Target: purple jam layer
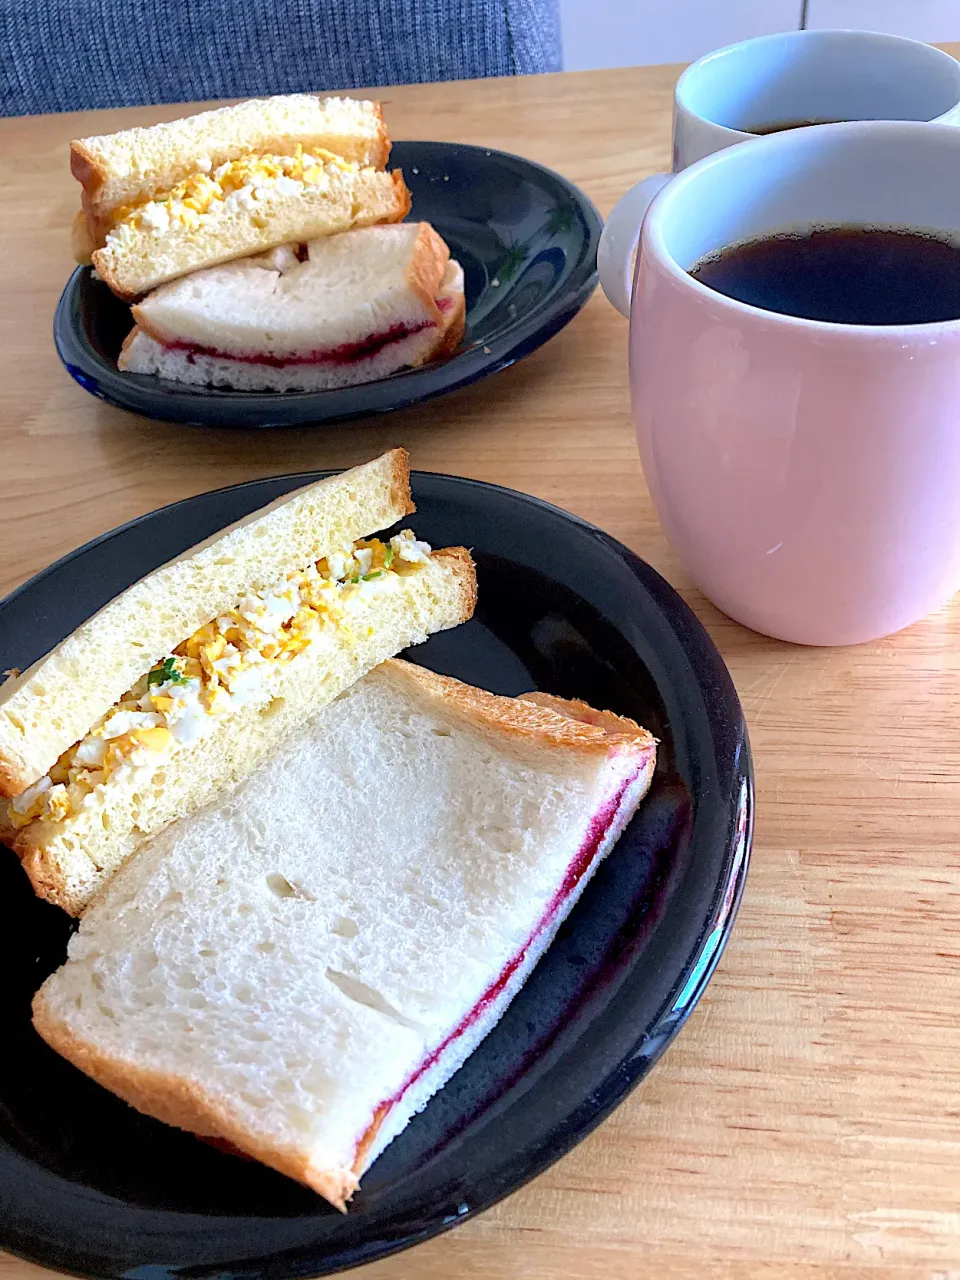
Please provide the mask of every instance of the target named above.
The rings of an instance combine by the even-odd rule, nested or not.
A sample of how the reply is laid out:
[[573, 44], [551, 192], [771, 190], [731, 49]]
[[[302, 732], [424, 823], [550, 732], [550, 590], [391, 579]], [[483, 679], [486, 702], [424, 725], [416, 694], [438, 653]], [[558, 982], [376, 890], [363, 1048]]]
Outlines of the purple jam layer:
[[277, 356], [264, 353], [242, 354], [221, 351], [216, 348], [183, 341], [176, 341], [165, 344], [169, 349], [185, 351], [190, 356], [206, 356], [240, 363], [262, 365], [274, 368], [284, 368], [308, 365], [348, 365], [372, 358], [388, 347], [424, 330], [436, 327], [429, 321], [419, 325], [411, 326], [400, 324], [356, 342], [346, 343], [332, 349], [315, 351], [295, 356]]
[[414, 1070], [395, 1094], [378, 1105], [371, 1124], [361, 1137], [356, 1148], [355, 1167], [372, 1142], [387, 1115], [403, 1096], [440, 1058], [453, 1042], [463, 1035], [498, 998], [522, 964], [528, 952], [551, 923], [566, 900], [575, 889], [595, 858], [606, 836], [615, 822], [626, 793], [640, 775], [640, 768], [625, 779], [604, 806], [592, 818], [583, 842], [568, 868], [561, 885], [551, 899], [524, 945], [506, 964], [496, 979], [457, 1026]]

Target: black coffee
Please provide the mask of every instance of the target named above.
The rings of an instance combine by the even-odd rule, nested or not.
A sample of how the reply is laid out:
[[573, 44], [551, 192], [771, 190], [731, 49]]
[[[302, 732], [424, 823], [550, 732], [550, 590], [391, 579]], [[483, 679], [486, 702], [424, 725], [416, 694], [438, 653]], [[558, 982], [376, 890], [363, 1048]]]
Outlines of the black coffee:
[[740, 131], [758, 135], [764, 135], [817, 125], [842, 122], [839, 118], [820, 118], [818, 119], [794, 119], [760, 124], [752, 126], [742, 126]]
[[783, 234], [734, 245], [701, 260], [689, 272], [697, 280], [729, 298], [771, 311], [814, 320], [863, 325], [905, 325], [960, 319], [960, 244], [916, 232], [846, 226], [814, 230], [807, 234]]

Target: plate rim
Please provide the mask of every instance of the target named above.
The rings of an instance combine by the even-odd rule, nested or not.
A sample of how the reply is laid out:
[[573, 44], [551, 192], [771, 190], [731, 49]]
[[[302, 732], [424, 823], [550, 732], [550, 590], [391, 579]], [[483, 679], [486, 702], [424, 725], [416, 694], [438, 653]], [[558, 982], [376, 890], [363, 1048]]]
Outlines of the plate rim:
[[[689, 658], [691, 637], [710, 662], [713, 676], [726, 686], [724, 700], [739, 712], [740, 748], [738, 773], [737, 828], [724, 853], [722, 875], [718, 877], [698, 939], [648, 1030], [641, 1029], [631, 1051], [611, 1068], [597, 1090], [617, 1079], [601, 1103], [591, 1103], [588, 1115], [569, 1117], [550, 1133], [553, 1140], [524, 1165], [522, 1175], [501, 1177], [494, 1193], [472, 1202], [464, 1213], [452, 1216], [437, 1205], [427, 1225], [421, 1215], [414, 1226], [410, 1210], [397, 1214], [407, 1231], [399, 1238], [385, 1230], [374, 1244], [346, 1243], [336, 1246], [328, 1264], [322, 1258], [323, 1242], [302, 1245], [275, 1274], [288, 1278], [327, 1275], [341, 1272], [405, 1250], [441, 1234], [483, 1212], [532, 1181], [578, 1145], [605, 1120], [643, 1080], [685, 1024], [700, 999], [723, 954], [735, 924], [749, 869], [755, 813], [755, 778], [746, 721], [730, 672], [709, 633], [687, 604], [660, 573], [620, 541], [587, 520], [544, 499], [504, 485], [448, 473], [413, 470], [410, 476], [415, 495], [418, 479], [480, 491], [494, 490], [511, 500], [570, 522], [600, 541], [629, 567], [644, 592], [654, 587], [686, 623], [687, 637], [677, 635], [676, 618], [666, 616], [678, 644]], [[346, 469], [326, 468], [254, 478], [187, 496], [137, 516], [94, 537], [36, 573], [0, 599], [0, 612], [29, 588], [78, 557], [141, 524], [206, 497], [272, 484], [281, 486], [280, 494]], [[81, 1268], [61, 1258], [62, 1244], [42, 1241], [35, 1249], [10, 1236], [8, 1224], [0, 1222], [0, 1245], [14, 1255], [65, 1274], [89, 1277], [93, 1280], [118, 1280], [119, 1270]], [[271, 1254], [221, 1265], [199, 1264], [199, 1274], [244, 1278], [266, 1275]], [[648, 1041], [655, 1042], [652, 1050], [641, 1057], [637, 1046]], [[183, 1268], [161, 1264], [169, 1277]], [[136, 1276], [139, 1267], [121, 1274]], [[663, 615], [663, 602], [654, 601]]]
[[[582, 214], [587, 230], [581, 254], [573, 265], [560, 295], [539, 306], [523, 320], [514, 321], [491, 343], [465, 348], [447, 361], [354, 386], [318, 392], [241, 392], [225, 389], [157, 386], [139, 381], [149, 375], [124, 375], [96, 352], [71, 323], [71, 310], [82, 281], [93, 269], [89, 266], [76, 266], [65, 283], [53, 315], [53, 339], [59, 360], [74, 381], [91, 395], [121, 409], [158, 421], [172, 421], [187, 426], [263, 431], [302, 426], [346, 424], [357, 419], [399, 411], [455, 391], [502, 371], [544, 345], [579, 314], [598, 286], [596, 257], [603, 221], [593, 202], [580, 187], [556, 170], [514, 152], [476, 144], [424, 139], [399, 139], [392, 149], [413, 147], [482, 153], [485, 158], [498, 157], [533, 171], [564, 190]], [[262, 403], [262, 421], [241, 423], [229, 421], [231, 413], [249, 412]], [[373, 396], [381, 403], [364, 403], [372, 388], [396, 388], [392, 395], [385, 391]], [[333, 397], [345, 404], [342, 412], [333, 407]], [[275, 409], [278, 421], [266, 420]], [[412, 158], [402, 162], [412, 168]]]

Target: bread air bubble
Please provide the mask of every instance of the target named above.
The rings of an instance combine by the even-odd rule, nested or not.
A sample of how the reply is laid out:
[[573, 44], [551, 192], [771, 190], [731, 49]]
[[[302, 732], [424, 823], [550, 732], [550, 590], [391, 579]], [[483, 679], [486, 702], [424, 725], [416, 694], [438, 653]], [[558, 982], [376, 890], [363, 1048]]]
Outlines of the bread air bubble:
[[268, 887], [273, 894], [279, 898], [293, 898], [297, 896], [295, 888], [282, 874], [277, 872], [269, 874], [266, 878], [266, 882]]

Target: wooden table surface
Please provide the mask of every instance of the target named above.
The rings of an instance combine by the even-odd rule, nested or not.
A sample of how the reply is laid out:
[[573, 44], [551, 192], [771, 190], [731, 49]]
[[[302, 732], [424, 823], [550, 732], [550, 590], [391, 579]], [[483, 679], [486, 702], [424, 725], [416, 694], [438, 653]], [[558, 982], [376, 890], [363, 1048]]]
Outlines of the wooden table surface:
[[[686, 1028], [650, 1077], [598, 1131], [534, 1183], [453, 1233], [366, 1269], [365, 1280], [638, 1280], [823, 1277], [960, 1280], [960, 983], [960, 610], [956, 603], [894, 638], [844, 651], [799, 648], [762, 638], [725, 619], [693, 589], [660, 532], [638, 464], [627, 399], [626, 324], [598, 292], [575, 322], [529, 359], [486, 382], [417, 409], [350, 426], [269, 433], [197, 430], [143, 420], [90, 398], [60, 368], [50, 334], [55, 303], [71, 268], [68, 228], [79, 197], [67, 167], [67, 143], [73, 136], [174, 117], [180, 108], [152, 108], [0, 122], [0, 220], [6, 226], [0, 280], [0, 595], [75, 545], [163, 503], [250, 477], [355, 463], [398, 443], [409, 448], [415, 466], [499, 482], [541, 496], [603, 527], [652, 563], [694, 607], [728, 662], [747, 713], [756, 758], [758, 811], [752, 869], [736, 931], [710, 988]], [[385, 90], [382, 96], [394, 138], [445, 138], [503, 147], [555, 168], [582, 186], [604, 214], [628, 185], [669, 163], [670, 93], [678, 68], [659, 67]], [[40, 1269], [0, 1256], [0, 1280], [26, 1280]]]

